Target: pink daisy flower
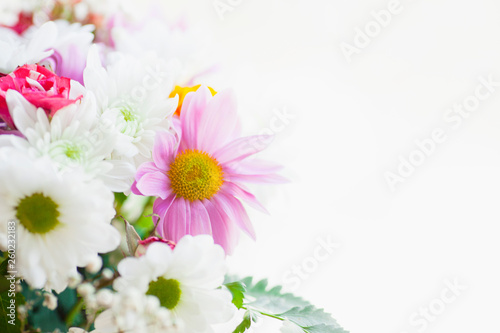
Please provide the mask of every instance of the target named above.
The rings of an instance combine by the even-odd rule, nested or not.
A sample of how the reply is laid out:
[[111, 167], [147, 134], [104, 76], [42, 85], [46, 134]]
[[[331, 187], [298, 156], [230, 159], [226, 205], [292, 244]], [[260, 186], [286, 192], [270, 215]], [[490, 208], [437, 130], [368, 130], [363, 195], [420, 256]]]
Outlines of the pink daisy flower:
[[211, 234], [215, 242], [223, 247], [227, 254], [231, 254], [239, 238], [239, 228], [255, 240], [255, 233], [248, 216], [240, 200], [262, 211], [267, 211], [241, 183], [284, 183], [286, 179], [276, 174], [281, 167], [247, 157], [264, 149], [270, 142], [271, 136], [262, 135], [239, 138], [240, 127], [236, 111], [235, 99], [232, 93], [223, 91], [213, 96], [207, 87], [202, 87], [196, 91], [186, 95], [181, 109], [180, 124], [177, 122], [178, 135], [162, 132], [157, 134], [153, 149], [153, 161], [144, 163], [139, 167], [132, 189], [133, 193], [148, 196], [158, 196], [154, 203], [153, 212], [160, 217], [156, 229], [161, 237], [177, 242], [185, 235]]

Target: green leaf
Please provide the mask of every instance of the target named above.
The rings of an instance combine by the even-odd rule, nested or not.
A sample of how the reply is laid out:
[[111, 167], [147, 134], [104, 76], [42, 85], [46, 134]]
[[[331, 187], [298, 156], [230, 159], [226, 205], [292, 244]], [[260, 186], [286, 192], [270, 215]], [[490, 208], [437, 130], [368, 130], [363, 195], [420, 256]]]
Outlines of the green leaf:
[[125, 224], [126, 238], [128, 248], [131, 256], [135, 256], [134, 255], [138, 246], [138, 243], [141, 239], [135, 229], [127, 220], [123, 219]]
[[150, 209], [149, 206], [145, 208], [143, 215], [134, 223], [134, 227], [138, 233], [142, 238], [147, 238], [154, 228], [155, 226], [152, 219], [151, 214], [153, 213], [152, 210], [152, 205]]
[[240, 281], [247, 286], [246, 298], [248, 302], [247, 304], [273, 314], [286, 312], [294, 307], [305, 307], [311, 304], [310, 303], [290, 293], [281, 293], [282, 286], [277, 286], [267, 290], [268, 283], [267, 279], [262, 280], [253, 285], [252, 284], [252, 277], [248, 277]]
[[336, 328], [323, 324], [319, 324], [321, 325], [316, 325], [311, 327], [307, 327], [303, 328], [304, 332], [309, 333], [349, 333], [349, 332], [340, 327]]
[[305, 332], [318, 333], [347, 333], [347, 331], [343, 330], [331, 316], [322, 309], [318, 309], [311, 305], [301, 308], [295, 307], [283, 313], [277, 315], [278, 317], [285, 318], [293, 322], [303, 328]]
[[[306, 333], [349, 333], [342, 328], [338, 324], [331, 316], [322, 309], [318, 309], [305, 300], [290, 293], [282, 293], [282, 286], [268, 288], [268, 281], [265, 279], [253, 284], [252, 276], [242, 279], [238, 284], [246, 286], [246, 290], [236, 289], [237, 293], [237, 302], [244, 296], [245, 304], [241, 307], [253, 312], [253, 318], [254, 322], [258, 316], [262, 315], [281, 320], [287, 319], [299, 326]], [[243, 332], [249, 327], [251, 323], [247, 317], [245, 317], [236, 330], [236, 333]], [[232, 278], [226, 278], [226, 285], [237, 283]], [[236, 299], [232, 290], [233, 296], [233, 302]]]
[[126, 201], [127, 197], [124, 193], [120, 193], [116, 192], [114, 194], [115, 198], [115, 201], [118, 206], [121, 207], [125, 201]]
[[58, 301], [58, 306], [56, 310], [50, 310], [42, 304], [44, 299], [43, 294], [40, 289], [31, 289], [24, 281], [21, 283], [23, 296], [29, 301], [31, 305], [28, 314], [27, 322], [29, 327], [40, 330], [42, 332], [52, 332], [56, 329], [58, 329], [62, 332], [67, 332], [68, 329], [65, 324], [62, 318], [65, 316], [65, 309], [72, 305], [68, 304], [72, 302], [71, 297], [67, 298], [68, 294], [75, 293], [77, 292], [68, 288], [60, 294], [56, 294]]
[[246, 311], [242, 321], [236, 328], [232, 333], [242, 333], [246, 331], [251, 325], [251, 323], [256, 321], [256, 313], [250, 310]]
[[8, 257], [7, 257], [1, 262], [0, 267], [0, 275], [3, 276], [7, 275], [8, 267]]
[[231, 293], [233, 298], [232, 302], [238, 309], [242, 308], [246, 290], [246, 286], [243, 283], [235, 281], [237, 282], [226, 283], [225, 285]]
[[[17, 307], [25, 303], [24, 297], [20, 292], [16, 292], [14, 296], [12, 291], [7, 291], [0, 294], [0, 300], [1, 304], [0, 313], [0, 332], [5, 333], [21, 333], [21, 324], [17, 316]], [[8, 308], [14, 306], [16, 310]]]

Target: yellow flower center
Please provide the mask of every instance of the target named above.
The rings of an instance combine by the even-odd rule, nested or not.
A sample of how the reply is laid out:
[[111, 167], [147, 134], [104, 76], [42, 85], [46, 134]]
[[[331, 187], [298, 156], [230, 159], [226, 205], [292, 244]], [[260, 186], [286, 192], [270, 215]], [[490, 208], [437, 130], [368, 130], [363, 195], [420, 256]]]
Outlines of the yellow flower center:
[[145, 295], [150, 295], [155, 296], [159, 299], [160, 305], [170, 310], [174, 309], [178, 304], [180, 300], [182, 292], [180, 287], [180, 283], [176, 280], [172, 279], [165, 279], [164, 277], [160, 277], [155, 281], [150, 282], [148, 290]]
[[222, 168], [216, 159], [204, 152], [189, 149], [182, 152], [176, 156], [175, 160], [171, 163], [170, 168], [167, 174], [171, 182], [171, 186], [174, 193], [190, 201], [209, 199], [218, 192], [224, 181]]
[[41, 193], [35, 193], [30, 196], [25, 197], [21, 199], [17, 207], [16, 217], [19, 221], [29, 232], [39, 234], [44, 234], [49, 232], [55, 228], [60, 224], [59, 219], [60, 213], [58, 209], [58, 205], [49, 197], [46, 196]]

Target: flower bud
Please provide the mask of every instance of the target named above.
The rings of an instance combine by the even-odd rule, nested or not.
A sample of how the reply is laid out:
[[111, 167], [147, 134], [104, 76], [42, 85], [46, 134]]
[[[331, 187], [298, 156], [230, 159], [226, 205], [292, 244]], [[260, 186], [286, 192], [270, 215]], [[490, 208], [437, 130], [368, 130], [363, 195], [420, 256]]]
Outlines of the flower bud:
[[157, 237], [150, 237], [146, 239], [138, 242], [138, 246], [136, 250], [135, 255], [137, 257], [139, 257], [145, 254], [149, 245], [150, 245], [155, 242], [161, 242], [166, 244], [169, 245], [172, 250], [174, 249], [176, 244], [174, 242]]
[[44, 300], [42, 304], [42, 305], [46, 307], [50, 310], [54, 310], [56, 309], [58, 304], [58, 300], [56, 296], [51, 293], [45, 293], [44, 296]]

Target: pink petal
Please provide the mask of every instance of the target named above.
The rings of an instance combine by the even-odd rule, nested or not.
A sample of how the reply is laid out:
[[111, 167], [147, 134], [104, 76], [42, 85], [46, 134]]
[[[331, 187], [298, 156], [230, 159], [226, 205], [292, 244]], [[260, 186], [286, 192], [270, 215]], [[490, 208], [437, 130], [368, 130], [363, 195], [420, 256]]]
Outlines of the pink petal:
[[181, 110], [181, 114], [182, 140], [182, 144], [192, 149], [198, 149], [197, 142], [197, 138], [199, 134], [199, 126], [202, 115], [207, 104], [212, 97], [210, 90], [206, 86], [202, 86], [195, 92], [190, 92], [185, 96]]
[[230, 219], [218, 205], [214, 203], [209, 200], [204, 200], [203, 203], [210, 217], [211, 226], [212, 230], [212, 234], [215, 243], [221, 245], [224, 249], [227, 254], [232, 254], [239, 237], [238, 231]]
[[235, 140], [218, 149], [214, 154], [213, 152], [213, 157], [216, 158], [219, 163], [224, 164], [228, 164], [238, 162], [246, 158], [263, 150], [272, 142], [273, 136], [267, 135], [258, 135], [254, 136], [240, 138]]
[[232, 174], [226, 177], [228, 181], [235, 182], [260, 183], [265, 183], [282, 184], [291, 182], [287, 178], [277, 174], [266, 174], [262, 175], [260, 174], [254, 175], [236, 174]]
[[159, 216], [160, 217], [154, 216], [153, 217], [153, 221], [155, 225], [158, 223], [158, 219], [160, 219], [160, 224], [161, 226], [157, 229], [161, 236], [162, 232], [162, 226], [165, 220], [165, 215], [172, 203], [175, 199], [176, 195], [172, 194], [164, 200], [160, 198], [156, 199], [153, 205], [153, 214], [155, 214]]
[[170, 181], [167, 175], [164, 173], [158, 171], [156, 172], [146, 174], [137, 181], [136, 187], [143, 195], [148, 196], [157, 196], [162, 199], [166, 199], [168, 195], [172, 193], [170, 186]]
[[208, 152], [212, 152], [226, 144], [231, 138], [231, 130], [238, 125], [238, 120], [236, 100], [234, 95], [231, 91], [227, 90], [218, 93], [208, 102], [199, 122], [197, 142], [199, 149]]
[[154, 163], [159, 169], [163, 171], [167, 171], [176, 154], [177, 146], [177, 141], [175, 135], [168, 132], [160, 131], [156, 134], [152, 154]]
[[224, 192], [234, 196], [244, 201], [250, 205], [250, 206], [267, 214], [269, 214], [265, 207], [258, 201], [254, 195], [242, 188], [242, 186], [231, 182], [225, 182], [223, 185], [221, 190]]
[[177, 242], [185, 235], [187, 234], [186, 219], [187, 207], [187, 203], [185, 199], [181, 197], [176, 197], [173, 201], [166, 213], [162, 226], [162, 237], [172, 241]]
[[138, 181], [134, 181], [132, 185], [131, 186], [131, 192], [134, 194], [139, 195], [143, 195], [137, 188], [136, 186], [137, 182]]
[[204, 206], [200, 200], [196, 200], [190, 203], [190, 208], [191, 216], [189, 228], [189, 234], [193, 235], [206, 234], [211, 235], [212, 233], [209, 214]]
[[159, 170], [153, 162], [145, 162], [140, 165], [136, 173], [135, 178], [137, 181], [141, 179], [145, 174], [150, 173], [158, 172]]
[[229, 217], [229, 218], [237, 223], [239, 227], [253, 239], [256, 240], [256, 234], [252, 224], [251, 223], [247, 213], [240, 201], [233, 196], [225, 194], [221, 191], [218, 195], [213, 198]]

